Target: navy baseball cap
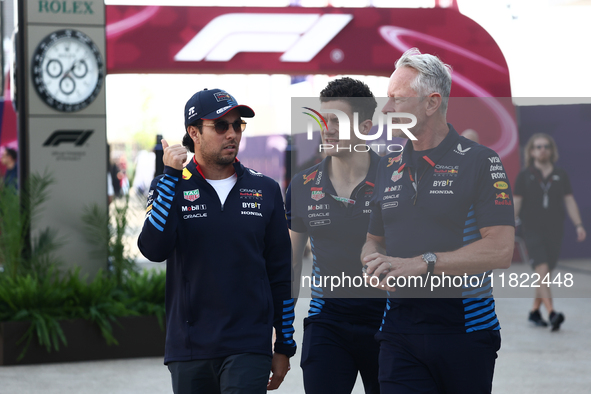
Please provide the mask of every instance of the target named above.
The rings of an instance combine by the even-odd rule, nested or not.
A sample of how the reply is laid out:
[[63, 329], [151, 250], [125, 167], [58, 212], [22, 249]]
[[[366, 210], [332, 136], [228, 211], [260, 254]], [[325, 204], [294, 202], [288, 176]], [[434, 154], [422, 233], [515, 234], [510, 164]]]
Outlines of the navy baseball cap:
[[236, 107], [238, 109], [241, 117], [246, 117], [250, 118], [255, 116], [254, 111], [249, 107], [245, 105], [239, 105], [233, 96], [221, 89], [204, 89], [194, 94], [187, 102], [185, 106], [185, 128], [199, 119], [207, 119], [211, 120], [220, 118]]

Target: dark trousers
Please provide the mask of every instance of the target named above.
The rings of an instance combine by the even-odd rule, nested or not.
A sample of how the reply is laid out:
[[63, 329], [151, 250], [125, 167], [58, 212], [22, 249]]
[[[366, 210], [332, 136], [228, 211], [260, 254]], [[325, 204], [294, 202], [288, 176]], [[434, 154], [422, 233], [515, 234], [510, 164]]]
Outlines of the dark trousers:
[[171, 373], [173, 390], [174, 394], [265, 394], [271, 368], [271, 357], [267, 355], [244, 353], [220, 358], [182, 362], [172, 362], [168, 364], [168, 368]]
[[481, 330], [469, 333], [455, 334], [377, 334], [380, 341], [380, 366], [379, 379], [382, 394], [490, 394], [492, 390], [492, 382], [495, 362], [500, 345], [500, 331]]
[[379, 394], [378, 367], [379, 343], [373, 338], [378, 328], [362, 325], [343, 322], [312, 322], [306, 318], [302, 348], [301, 366], [303, 370], [304, 386], [306, 394], [350, 394], [355, 384], [359, 372], [367, 394]]

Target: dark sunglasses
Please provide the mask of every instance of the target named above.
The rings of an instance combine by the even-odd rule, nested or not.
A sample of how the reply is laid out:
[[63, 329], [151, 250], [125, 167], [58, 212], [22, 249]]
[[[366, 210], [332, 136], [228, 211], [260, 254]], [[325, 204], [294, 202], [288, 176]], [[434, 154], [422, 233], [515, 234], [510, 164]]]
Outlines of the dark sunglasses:
[[542, 145], [538, 145], [534, 146], [534, 148], [539, 150], [544, 149], [549, 150], [551, 149], [551, 145], [549, 144], [546, 144]]
[[232, 123], [222, 120], [214, 123], [208, 124], [203, 123], [203, 126], [213, 126], [217, 134], [225, 134], [228, 130], [231, 124], [236, 134], [244, 131], [246, 127], [247, 123], [242, 120], [237, 120]]

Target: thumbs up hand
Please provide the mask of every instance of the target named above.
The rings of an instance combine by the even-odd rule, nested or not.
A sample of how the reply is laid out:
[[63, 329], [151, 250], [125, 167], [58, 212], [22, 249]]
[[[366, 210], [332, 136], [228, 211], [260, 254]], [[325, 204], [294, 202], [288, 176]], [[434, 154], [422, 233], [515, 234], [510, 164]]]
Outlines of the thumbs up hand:
[[187, 159], [187, 152], [186, 148], [179, 144], [169, 146], [166, 140], [162, 139], [161, 141], [163, 150], [164, 151], [163, 158], [163, 162], [165, 166], [168, 166], [178, 170], [182, 170]]

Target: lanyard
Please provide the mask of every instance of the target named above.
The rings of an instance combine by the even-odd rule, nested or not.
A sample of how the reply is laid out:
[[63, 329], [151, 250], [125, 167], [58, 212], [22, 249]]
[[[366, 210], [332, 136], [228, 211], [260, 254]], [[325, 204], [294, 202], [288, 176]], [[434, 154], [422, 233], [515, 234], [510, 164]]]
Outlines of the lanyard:
[[549, 202], [548, 192], [552, 184], [552, 183], [551, 179], [547, 184], [545, 184], [542, 182], [540, 182], [540, 186], [541, 186], [544, 193], [543, 198], [543, 208], [548, 210]]
[[546, 183], [543, 182], [543, 178], [536, 172], [534, 172], [534, 174], [541, 187], [544, 194], [543, 195], [543, 207], [544, 209], [548, 209], [549, 205], [549, 200], [548, 191], [550, 190], [552, 183], [552, 172], [550, 175], [548, 182]]

